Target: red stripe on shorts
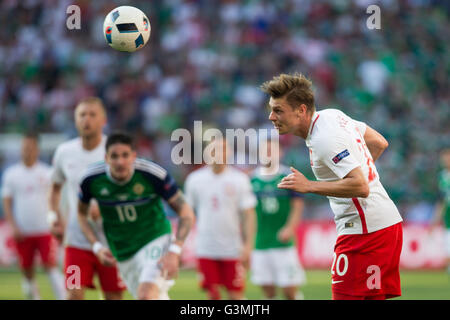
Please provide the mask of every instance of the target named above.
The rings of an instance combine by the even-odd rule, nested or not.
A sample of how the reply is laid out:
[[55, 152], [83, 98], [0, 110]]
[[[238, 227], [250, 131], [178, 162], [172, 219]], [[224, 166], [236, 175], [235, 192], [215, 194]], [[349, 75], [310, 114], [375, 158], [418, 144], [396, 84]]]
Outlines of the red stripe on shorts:
[[356, 207], [360, 217], [361, 221], [363, 234], [367, 234], [368, 233], [367, 226], [365, 218], [364, 212], [360, 204], [358, 199], [356, 198], [352, 198], [352, 200], [355, 206]]

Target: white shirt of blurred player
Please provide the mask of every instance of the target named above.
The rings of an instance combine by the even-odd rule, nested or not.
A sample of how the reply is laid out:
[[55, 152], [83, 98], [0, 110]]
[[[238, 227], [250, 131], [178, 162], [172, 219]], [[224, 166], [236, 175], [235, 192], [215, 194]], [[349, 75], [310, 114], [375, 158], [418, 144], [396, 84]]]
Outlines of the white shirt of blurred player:
[[312, 119], [306, 144], [310, 151], [310, 159], [312, 170], [318, 180], [325, 181], [335, 181], [343, 178], [356, 167], [360, 166], [369, 184], [370, 192], [368, 198], [348, 198], [328, 197], [331, 208], [334, 213], [338, 235], [370, 233], [390, 226], [402, 221], [398, 210], [380, 182], [378, 173], [371, 155], [366, 145], [363, 137], [366, 129], [365, 123], [353, 120], [338, 109], [326, 109], [314, 113]]
[[185, 185], [186, 200], [195, 210], [197, 217], [196, 252], [197, 257], [201, 257], [215, 259], [236, 259], [240, 257], [243, 242], [241, 226], [242, 212], [247, 209], [256, 207], [256, 198], [252, 191], [249, 177], [241, 171], [229, 166], [221, 174], [215, 174], [209, 166], [197, 170], [193, 172], [187, 177]]
[[48, 195], [50, 184], [50, 178], [51, 170], [49, 166], [41, 162], [37, 162], [32, 167], [28, 167], [21, 163], [16, 164], [10, 167], [4, 172], [2, 186], [2, 198], [11, 197], [13, 201], [13, 217], [20, 231], [27, 236], [45, 234], [49, 233], [49, 227], [47, 222], [48, 202]]
[[105, 150], [106, 136], [102, 136], [101, 142], [94, 150], [85, 150], [82, 146], [82, 141], [79, 137], [66, 142], [62, 144], [56, 149], [53, 161], [53, 165], [52, 182], [60, 184], [65, 184], [68, 209], [67, 225], [65, 235], [65, 245], [87, 250], [91, 250], [91, 245], [84, 235], [78, 223], [78, 203], [79, 183], [85, 171], [90, 164], [104, 160]]

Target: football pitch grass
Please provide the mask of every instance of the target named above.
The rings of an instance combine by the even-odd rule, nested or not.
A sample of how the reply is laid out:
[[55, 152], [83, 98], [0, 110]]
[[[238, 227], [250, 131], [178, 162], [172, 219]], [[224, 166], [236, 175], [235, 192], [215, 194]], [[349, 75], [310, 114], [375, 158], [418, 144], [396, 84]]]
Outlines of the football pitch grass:
[[[444, 271], [412, 271], [402, 270], [401, 273], [403, 296], [395, 299], [420, 300], [450, 300], [450, 276]], [[331, 280], [329, 270], [306, 270], [307, 282], [302, 288], [305, 300], [327, 300], [331, 299]], [[182, 270], [174, 286], [169, 293], [172, 300], [202, 300], [206, 299], [205, 293], [199, 289], [197, 275], [195, 271], [191, 270]], [[18, 300], [23, 299], [21, 288], [21, 275], [16, 269], [0, 269], [0, 300]], [[46, 276], [42, 271], [38, 269], [37, 274], [37, 282], [40, 289], [42, 299], [54, 299], [51, 288]], [[246, 298], [253, 300], [263, 299], [260, 289], [247, 280], [246, 294]], [[87, 290], [86, 299], [91, 300], [96, 300], [101, 299], [100, 292], [96, 290]], [[126, 291], [124, 299], [132, 299], [132, 296]], [[222, 297], [227, 297], [224, 293]], [[278, 298], [282, 298], [279, 294]]]

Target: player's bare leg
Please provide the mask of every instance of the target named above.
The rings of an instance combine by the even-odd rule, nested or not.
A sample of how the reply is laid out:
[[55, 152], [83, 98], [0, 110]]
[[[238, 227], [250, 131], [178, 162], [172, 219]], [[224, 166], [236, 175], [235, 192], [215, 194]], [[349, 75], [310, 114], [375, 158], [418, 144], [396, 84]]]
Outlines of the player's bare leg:
[[28, 280], [30, 280], [30, 281], [34, 279], [34, 269], [32, 268], [25, 268], [27, 269], [23, 269], [22, 272], [23, 276]]
[[275, 299], [276, 293], [276, 287], [273, 285], [264, 285], [261, 287], [263, 292], [266, 299]]
[[295, 286], [288, 286], [290, 287], [286, 287], [282, 288], [285, 299], [290, 300], [296, 300], [297, 296], [297, 287]]
[[27, 268], [22, 270], [23, 277], [22, 288], [26, 299], [37, 300], [41, 299], [40, 298], [39, 292], [36, 284], [34, 278], [34, 269], [32, 268]]
[[139, 284], [137, 292], [137, 299], [140, 300], [158, 300], [159, 298], [159, 288], [156, 283], [144, 282]]
[[123, 292], [121, 291], [112, 291], [108, 292], [103, 292], [103, 293], [105, 300], [122, 300], [123, 298]]
[[67, 300], [83, 300], [84, 298], [84, 293], [85, 289], [83, 288], [79, 288], [81, 289], [68, 289], [67, 292]]
[[243, 291], [229, 290], [228, 291], [229, 299], [232, 300], [242, 300], [244, 299], [244, 295]]
[[208, 297], [209, 300], [220, 300], [221, 298], [219, 287], [218, 285], [211, 284], [206, 290]]
[[44, 269], [49, 279], [52, 289], [53, 292], [57, 300], [64, 300], [66, 297], [66, 292], [64, 284], [64, 278], [57, 266], [49, 265], [51, 266], [45, 266]]
[[[70, 300], [84, 300], [84, 295], [85, 289], [81, 288], [83, 289], [73, 289], [67, 290], [67, 299]], [[105, 300], [121, 300], [122, 298], [122, 292], [103, 292]]]

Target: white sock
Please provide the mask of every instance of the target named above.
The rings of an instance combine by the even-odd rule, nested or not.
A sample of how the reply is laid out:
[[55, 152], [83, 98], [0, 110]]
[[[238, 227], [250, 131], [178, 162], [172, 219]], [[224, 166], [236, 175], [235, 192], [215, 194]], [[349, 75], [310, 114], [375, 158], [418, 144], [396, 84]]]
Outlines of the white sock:
[[61, 272], [55, 267], [48, 270], [47, 273], [54, 294], [56, 299], [59, 300], [65, 300], [66, 298], [66, 292], [64, 282], [64, 278]]
[[298, 291], [295, 296], [295, 299], [298, 300], [303, 300], [305, 299], [304, 295], [302, 291]]
[[168, 291], [161, 291], [160, 289], [159, 300], [170, 300], [170, 298], [168, 294]]
[[35, 279], [30, 280], [26, 278], [23, 278], [22, 283], [22, 289], [26, 299], [31, 300], [41, 300], [38, 288], [34, 280]]
[[156, 282], [159, 288], [159, 300], [170, 300], [170, 298], [168, 294], [169, 289], [174, 285], [175, 281], [173, 280], [167, 280], [161, 277], [162, 278], [158, 278]]

